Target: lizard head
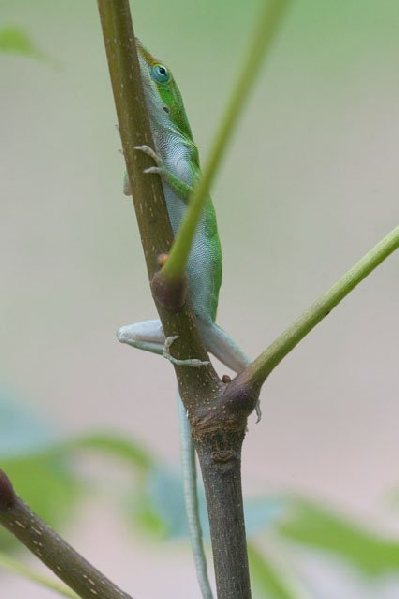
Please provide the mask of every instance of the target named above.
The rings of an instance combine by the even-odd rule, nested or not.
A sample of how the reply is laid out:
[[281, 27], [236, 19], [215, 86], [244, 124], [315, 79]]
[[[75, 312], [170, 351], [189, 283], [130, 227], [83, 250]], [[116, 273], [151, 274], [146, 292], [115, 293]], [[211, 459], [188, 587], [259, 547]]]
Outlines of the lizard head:
[[140, 69], [151, 123], [153, 128], [157, 129], [157, 125], [163, 128], [178, 130], [177, 131], [192, 140], [192, 132], [186, 114], [180, 91], [170, 70], [160, 61], [154, 58], [141, 43], [136, 37], [136, 43], [140, 65]]

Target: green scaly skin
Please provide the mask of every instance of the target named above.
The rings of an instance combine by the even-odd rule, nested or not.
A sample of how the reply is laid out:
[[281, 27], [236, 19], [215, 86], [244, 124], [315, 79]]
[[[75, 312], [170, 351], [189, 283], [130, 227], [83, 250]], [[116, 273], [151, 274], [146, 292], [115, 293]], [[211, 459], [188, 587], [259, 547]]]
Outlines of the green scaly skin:
[[[180, 92], [172, 74], [166, 67], [152, 57], [141, 44], [137, 42], [142, 77], [156, 153], [152, 155], [158, 165], [146, 172], [161, 174], [166, 204], [173, 231], [176, 234], [188, 203], [191, 192], [200, 175], [199, 158]], [[203, 215], [198, 225], [187, 267], [190, 291], [194, 310], [198, 319], [205, 322], [215, 322], [222, 277], [222, 254], [220, 240], [218, 234], [216, 216], [212, 201], [208, 197]], [[154, 70], [158, 68], [165, 69], [165, 82], [154, 79]]]

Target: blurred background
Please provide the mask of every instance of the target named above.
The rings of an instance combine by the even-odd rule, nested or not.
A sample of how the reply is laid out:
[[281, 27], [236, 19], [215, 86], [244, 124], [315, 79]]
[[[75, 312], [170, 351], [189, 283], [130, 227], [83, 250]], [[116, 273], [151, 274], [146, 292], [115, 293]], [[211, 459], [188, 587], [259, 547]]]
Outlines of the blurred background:
[[[199, 597], [188, 545], [153, 505], [148, 515], [149, 494], [173, 497], [172, 473], [165, 485], [127, 450], [128, 460], [119, 459], [124, 452], [87, 437], [95, 431], [134, 441], [161, 473], [178, 471], [179, 457], [174, 372], [166, 360], [119, 345], [114, 333], [120, 325], [155, 317], [131, 201], [122, 195], [123, 163], [96, 2], [5, 0], [1, 1], [0, 28], [23, 30], [37, 49], [37, 58], [0, 53], [1, 84], [0, 151], [1, 192], [0, 213], [0, 465], [7, 465], [34, 508], [49, 518], [77, 549], [135, 597]], [[294, 3], [257, 82], [213, 190], [224, 254], [224, 278], [217, 320], [254, 358], [302, 311], [398, 223], [399, 75], [399, 3], [395, 0], [336, 1], [300, 0]], [[253, 531], [257, 549], [286, 567], [314, 599], [390, 599], [399, 596], [399, 476], [398, 459], [399, 255], [393, 255], [298, 346], [271, 375], [262, 392], [263, 420], [257, 427], [252, 417], [243, 452], [244, 493], [262, 505]], [[204, 159], [259, 13], [260, 2], [172, 0], [168, 2], [131, 2], [136, 34], [151, 52], [172, 68], [181, 90], [200, 154]], [[54, 594], [0, 571], [1, 596], [50, 599]], [[74, 449], [59, 457], [59, 443], [79, 439]], [[139, 487], [142, 495], [128, 503]]]

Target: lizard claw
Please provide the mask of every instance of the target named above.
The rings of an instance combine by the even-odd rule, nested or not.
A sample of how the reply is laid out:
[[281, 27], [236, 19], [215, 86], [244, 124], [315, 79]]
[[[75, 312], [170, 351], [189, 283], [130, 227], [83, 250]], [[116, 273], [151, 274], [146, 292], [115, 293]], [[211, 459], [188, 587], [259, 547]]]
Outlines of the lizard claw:
[[144, 170], [144, 173], [147, 174], [157, 174], [161, 176], [163, 175], [163, 170], [161, 167], [157, 166], [153, 166]]
[[162, 168], [163, 166], [163, 162], [161, 158], [151, 147], [146, 145], [141, 145], [143, 146], [135, 146], [134, 149], [138, 150], [146, 154], [153, 159], [157, 166]]
[[169, 360], [173, 364], [177, 366], [181, 366], [198, 367], [209, 365], [209, 361], [202, 361], [198, 359], [193, 358], [193, 359], [180, 360], [173, 357], [170, 353], [170, 348], [173, 343], [179, 336], [171, 336], [165, 338], [163, 353], [163, 357]]

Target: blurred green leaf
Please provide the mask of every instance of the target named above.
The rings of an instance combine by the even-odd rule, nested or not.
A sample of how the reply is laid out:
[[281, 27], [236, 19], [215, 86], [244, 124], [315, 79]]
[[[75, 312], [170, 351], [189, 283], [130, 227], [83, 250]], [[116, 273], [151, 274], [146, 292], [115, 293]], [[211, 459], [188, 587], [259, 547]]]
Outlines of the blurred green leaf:
[[[67, 463], [56, 453], [50, 453], [21, 457], [14, 459], [4, 459], [0, 457], [0, 466], [7, 474], [12, 482], [17, 494], [23, 498], [26, 503], [48, 524], [57, 528], [71, 516], [71, 512], [79, 495], [80, 488], [77, 481]], [[11, 536], [0, 530], [0, 547], [10, 544]]]
[[267, 528], [276, 524], [285, 513], [289, 503], [286, 499], [278, 497], [273, 497], [250, 498], [244, 501], [244, 510], [246, 529], [248, 538], [258, 535]]
[[309, 595], [303, 590], [302, 585], [298, 581], [294, 581], [292, 574], [284, 571], [273, 563], [270, 558], [266, 559], [255, 547], [252, 543], [248, 543], [248, 554], [250, 566], [251, 577], [254, 588], [260, 592], [262, 597], [266, 597], [269, 599], [308, 599]]
[[125, 461], [135, 468], [138, 468], [144, 471], [148, 471], [153, 465], [153, 459], [143, 446], [136, 441], [108, 432], [103, 433], [91, 433], [79, 437], [65, 443], [64, 449], [76, 451], [84, 450], [88, 450], [119, 458]]
[[[148, 532], [166, 539], [189, 538], [189, 534], [184, 501], [183, 487], [180, 472], [164, 464], [154, 463], [152, 468], [148, 472], [148, 476], [144, 487], [140, 493], [140, 499], [134, 501], [134, 519], [144, 530], [148, 522]], [[256, 498], [245, 501], [244, 509], [248, 537], [259, 534], [264, 528], [272, 525], [285, 512], [287, 500], [279, 498]], [[206, 499], [202, 481], [198, 479], [198, 500], [204, 538], [209, 540], [209, 527], [207, 519]]]
[[[177, 471], [164, 464], [157, 464], [149, 471], [145, 485], [138, 499], [134, 500], [134, 520], [147, 532], [160, 538], [168, 539], [187, 538], [189, 534], [184, 502], [182, 481]], [[199, 500], [202, 504], [202, 496]]]
[[29, 453], [42, 453], [54, 445], [55, 437], [50, 431], [48, 425], [38, 416], [15, 396], [5, 389], [0, 389], [0, 457], [13, 458], [20, 456], [24, 456]]
[[146, 489], [135, 494], [132, 504], [129, 505], [129, 520], [132, 516], [134, 525], [136, 526], [145, 533], [156, 539], [166, 539], [168, 535], [167, 525], [158, 512], [151, 504], [148, 500], [148, 495]]
[[[2, 389], [0, 393], [0, 466], [10, 478], [18, 495], [22, 497], [46, 522], [53, 526], [57, 526], [69, 516], [79, 491], [79, 487], [67, 460], [59, 452], [56, 438], [44, 421], [10, 393]], [[0, 531], [0, 546], [11, 543], [11, 538], [5, 531]]]
[[382, 576], [399, 569], [399, 541], [389, 539], [355, 524], [348, 519], [311, 502], [303, 499], [293, 499], [290, 508], [287, 512], [287, 517], [282, 520], [278, 526], [279, 533], [287, 538], [296, 542], [329, 552], [345, 560], [366, 574], [372, 576]]
[[0, 28], [0, 52], [16, 54], [27, 57], [44, 59], [44, 55], [33, 42], [30, 37], [22, 28], [14, 27]]

